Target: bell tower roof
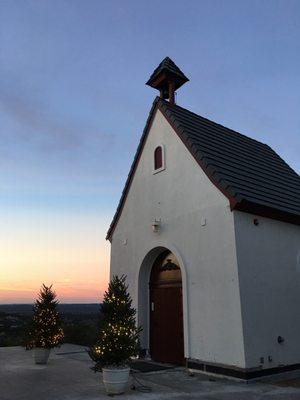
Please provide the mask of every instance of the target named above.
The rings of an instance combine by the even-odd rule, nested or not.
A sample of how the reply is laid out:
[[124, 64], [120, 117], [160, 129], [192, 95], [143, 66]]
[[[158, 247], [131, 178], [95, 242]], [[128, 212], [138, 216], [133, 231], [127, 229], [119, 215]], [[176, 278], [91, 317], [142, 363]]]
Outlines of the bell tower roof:
[[173, 61], [167, 56], [158, 66], [154, 71], [146, 83], [146, 85], [150, 86], [160, 91], [160, 97], [165, 99], [169, 99], [170, 103], [174, 103], [174, 92], [189, 80]]

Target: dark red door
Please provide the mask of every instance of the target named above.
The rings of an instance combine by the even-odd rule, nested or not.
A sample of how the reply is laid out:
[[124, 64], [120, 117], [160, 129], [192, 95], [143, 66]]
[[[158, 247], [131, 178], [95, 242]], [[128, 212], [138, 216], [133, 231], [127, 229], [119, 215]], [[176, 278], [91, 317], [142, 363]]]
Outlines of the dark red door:
[[155, 361], [177, 364], [183, 364], [184, 360], [183, 318], [182, 299], [182, 286], [180, 269], [176, 259], [172, 253], [168, 252], [160, 256], [155, 263], [152, 270], [150, 284], [150, 348], [151, 358]]

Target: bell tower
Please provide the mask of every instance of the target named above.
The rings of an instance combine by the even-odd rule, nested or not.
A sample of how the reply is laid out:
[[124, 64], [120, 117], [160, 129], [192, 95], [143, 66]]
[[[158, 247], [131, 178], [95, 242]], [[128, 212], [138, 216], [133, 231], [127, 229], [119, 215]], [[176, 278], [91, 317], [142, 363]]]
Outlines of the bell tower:
[[175, 104], [175, 91], [179, 88], [185, 83], [189, 80], [177, 66], [169, 57], [166, 57], [158, 66], [154, 71], [149, 79], [146, 83], [146, 85], [150, 86], [160, 91], [160, 97], [164, 99], [168, 99], [171, 104]]

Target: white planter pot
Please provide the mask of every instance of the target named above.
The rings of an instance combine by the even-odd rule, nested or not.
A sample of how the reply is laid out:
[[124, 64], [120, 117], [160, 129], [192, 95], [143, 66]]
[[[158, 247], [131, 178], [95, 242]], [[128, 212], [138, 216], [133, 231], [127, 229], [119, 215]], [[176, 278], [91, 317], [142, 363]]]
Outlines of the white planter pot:
[[103, 382], [106, 390], [108, 394], [121, 394], [125, 392], [128, 386], [130, 368], [104, 368], [102, 369], [103, 377]]
[[34, 353], [35, 363], [38, 364], [47, 364], [51, 349], [47, 348], [36, 348], [34, 349]]

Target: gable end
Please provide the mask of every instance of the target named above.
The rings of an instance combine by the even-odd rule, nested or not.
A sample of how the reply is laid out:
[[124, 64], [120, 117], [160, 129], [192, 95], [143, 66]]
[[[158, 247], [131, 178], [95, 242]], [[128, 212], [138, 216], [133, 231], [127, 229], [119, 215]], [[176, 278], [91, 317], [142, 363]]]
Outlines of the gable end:
[[237, 210], [300, 225], [300, 176], [288, 166], [269, 146], [202, 117], [174, 104], [157, 97], [153, 103], [124, 188], [120, 201], [106, 237], [110, 240], [121, 213], [137, 166], [147, 138], [156, 111], [158, 108], [212, 183], [228, 198], [231, 210]]

